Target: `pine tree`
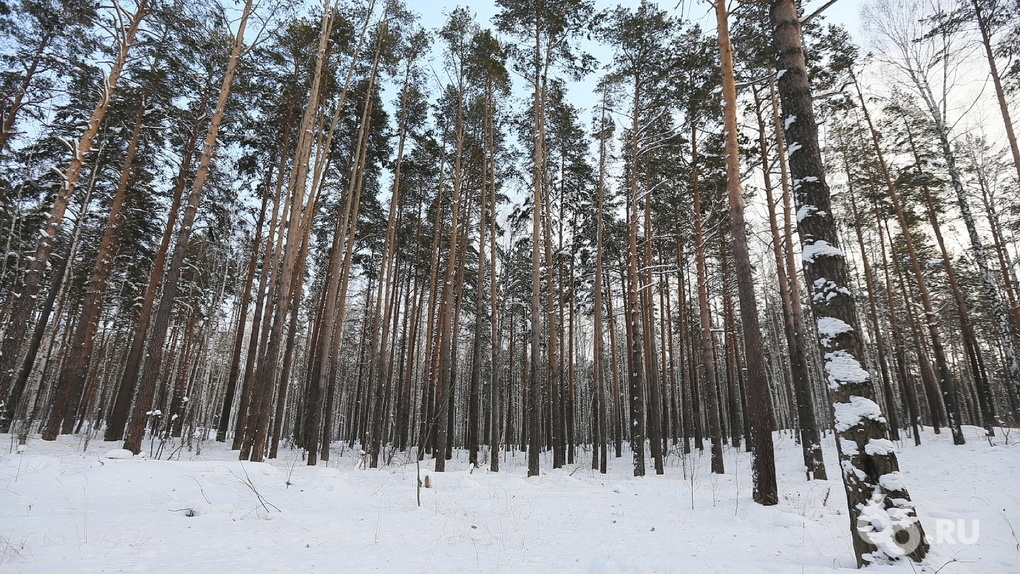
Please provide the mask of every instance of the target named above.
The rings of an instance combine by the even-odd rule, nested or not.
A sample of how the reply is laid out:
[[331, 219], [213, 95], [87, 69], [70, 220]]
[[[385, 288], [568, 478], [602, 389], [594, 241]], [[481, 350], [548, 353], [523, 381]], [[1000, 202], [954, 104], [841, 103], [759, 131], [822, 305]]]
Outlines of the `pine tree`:
[[[861, 331], [849, 282], [845, 256], [839, 245], [825, 173], [822, 165], [797, 7], [792, 0], [773, 0], [770, 11], [778, 70], [783, 71], [778, 82], [787, 142], [799, 149], [790, 154], [790, 168], [795, 187], [805, 280], [811, 291], [810, 301], [818, 324], [819, 339], [834, 410], [837, 445], [848, 503], [852, 541], [858, 566], [906, 555], [917, 562], [925, 557], [928, 547], [899, 470], [893, 444], [887, 437], [886, 421], [879, 406], [873, 399], [869, 372], [864, 368]], [[909, 535], [908, 546], [899, 546], [901, 530]]]

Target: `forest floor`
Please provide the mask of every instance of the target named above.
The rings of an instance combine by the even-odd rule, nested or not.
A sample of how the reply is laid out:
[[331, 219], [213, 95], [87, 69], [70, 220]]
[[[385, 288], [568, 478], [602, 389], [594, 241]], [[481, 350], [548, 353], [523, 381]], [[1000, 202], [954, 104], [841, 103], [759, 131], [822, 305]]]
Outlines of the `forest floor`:
[[[854, 569], [844, 497], [831, 436], [823, 443], [830, 481], [805, 481], [799, 447], [787, 433], [775, 435], [781, 503], [769, 508], [751, 501], [750, 454], [727, 448], [725, 475], [710, 475], [707, 455], [670, 455], [664, 476], [632, 477], [630, 458], [610, 458], [607, 476], [590, 470], [590, 452], [579, 448], [577, 463], [554, 471], [546, 457], [541, 477], [527, 478], [523, 453], [503, 453], [500, 473], [470, 468], [465, 452], [458, 452], [444, 473], [431, 472], [431, 461], [422, 461], [421, 476], [428, 475], [431, 488], [421, 489], [421, 505], [416, 504], [416, 463], [404, 453], [396, 453], [388, 467], [364, 470], [357, 453], [336, 443], [329, 465], [305, 466], [298, 450], [285, 450], [279, 459], [263, 463], [242, 462], [222, 444], [206, 440], [175, 452], [172, 460], [107, 458], [121, 445], [67, 435], [49, 443], [32, 436], [24, 452], [19, 454], [10, 435], [0, 435], [0, 572], [536, 572], [824, 572]], [[966, 427], [967, 446], [954, 447], [948, 434], [922, 433], [923, 445], [901, 444], [900, 461], [911, 494], [933, 545], [923, 566], [904, 563], [869, 568], [869, 572], [1020, 573], [1020, 429], [988, 441], [978, 427]]]

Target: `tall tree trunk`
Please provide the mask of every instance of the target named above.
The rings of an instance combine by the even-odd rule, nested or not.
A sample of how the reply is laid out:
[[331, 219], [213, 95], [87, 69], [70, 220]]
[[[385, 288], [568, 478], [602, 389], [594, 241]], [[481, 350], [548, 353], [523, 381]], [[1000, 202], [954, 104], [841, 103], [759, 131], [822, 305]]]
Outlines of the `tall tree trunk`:
[[[913, 381], [908, 374], [906, 345], [902, 331], [902, 325], [898, 315], [891, 276], [891, 269], [886, 253], [885, 236], [878, 209], [873, 203], [871, 213], [876, 223], [875, 230], [879, 240], [879, 252], [881, 256], [881, 268], [883, 273], [886, 298], [886, 305], [889, 316], [890, 331], [893, 339], [895, 360], [898, 376], [905, 399], [907, 415], [910, 420], [914, 438], [915, 446], [920, 445], [920, 427], [921, 423], [920, 406]], [[922, 377], [927, 377], [931, 369], [922, 369]], [[900, 290], [901, 295], [906, 298], [905, 290]], [[861, 217], [855, 220], [862, 221]], [[904, 300], [905, 305], [910, 304]]]
[[[120, 382], [104, 435], [105, 441], [117, 441], [122, 439], [126, 423], [128, 419], [141, 365], [147, 332], [163, 275], [167, 256], [179, 213], [182, 196], [191, 172], [191, 167], [200, 132], [200, 121], [196, 120], [184, 149], [181, 162], [171, 195], [171, 203], [161, 241], [153, 262], [146, 288], [142, 295], [142, 304], [134, 324], [130, 347], [120, 377]], [[207, 102], [204, 97], [199, 106], [197, 117], [203, 118]]]
[[[792, 243], [786, 243], [784, 250], [775, 209], [775, 202], [769, 166], [769, 156], [766, 138], [766, 125], [761, 108], [761, 101], [755, 88], [755, 108], [759, 129], [759, 148], [762, 156], [764, 185], [775, 260], [784, 320], [785, 333], [790, 363], [790, 371], [794, 389], [801, 444], [807, 479], [827, 480], [812, 397], [806, 347], [804, 339], [805, 330], [802, 316], [799, 312], [799, 292], [796, 275], [788, 274], [787, 253], [793, 249]], [[784, 189], [788, 180], [787, 168], [783, 158], [786, 152], [777, 105], [773, 110], [773, 122], [776, 130], [778, 162], [781, 168]], [[794, 297], [797, 297], [798, 309], [794, 308]], [[770, 83], [770, 90], [774, 96], [773, 85]]]
[[[863, 346], [844, 253], [840, 250], [818, 142], [817, 127], [813, 112], [799, 17], [794, 0], [773, 0], [770, 12], [775, 50], [778, 55], [779, 90], [784, 116], [785, 134], [790, 146], [790, 167], [795, 189], [805, 279], [811, 290], [810, 300], [819, 328], [819, 337], [835, 415], [836, 441], [848, 503], [851, 535], [858, 567], [880, 560], [883, 554], [892, 559], [905, 555], [916, 561], [924, 559], [928, 546], [906, 490], [881, 409], [874, 401], [869, 374], [863, 365]], [[898, 531], [909, 534], [909, 546], [897, 545]]]
[[[260, 349], [265, 349], [269, 330], [270, 313], [266, 308], [267, 299], [271, 294], [283, 252], [284, 223], [289, 220], [290, 204], [287, 200], [284, 185], [287, 180], [285, 169], [289, 149], [288, 138], [284, 137], [284, 144], [281, 149], [277, 172], [277, 179], [273, 196], [273, 209], [266, 238], [266, 247], [262, 255], [262, 270], [256, 290], [251, 332], [248, 337], [248, 347], [246, 355], [244, 372], [241, 376], [242, 387], [234, 427], [234, 436], [232, 441], [231, 450], [238, 450], [242, 448], [246, 429], [249, 406], [252, 396], [253, 375]], [[289, 130], [289, 123], [285, 128], [285, 137]]]
[[974, 259], [985, 291], [985, 295], [990, 303], [1001, 345], [1001, 350], [1005, 357], [1007, 378], [1015, 393], [1020, 397], [1020, 361], [1010, 316], [998, 292], [970, 204], [970, 200], [965, 189], [953, 146], [950, 127], [932, 92], [930, 84], [915, 70], [911, 69], [909, 75], [921, 97], [932, 119], [943, 159], [953, 188], [957, 198], [957, 203], [968, 234]]
[[468, 426], [466, 436], [467, 448], [469, 452], [469, 464], [478, 467], [479, 435], [480, 431], [479, 422], [481, 407], [481, 379], [483, 311], [484, 305], [484, 293], [483, 284], [485, 272], [485, 247], [487, 230], [486, 219], [487, 213], [486, 208], [487, 202], [484, 197], [487, 186], [488, 171], [483, 163], [482, 188], [482, 199], [479, 203], [478, 267], [476, 285], [475, 315], [473, 328], [472, 369], [470, 376], [468, 390]]
[[[75, 251], [81, 232], [83, 218], [77, 218], [71, 238], [57, 256], [58, 260], [53, 270], [47, 295], [39, 311], [40, 315], [27, 346], [25, 356], [20, 367], [9, 396], [0, 398], [7, 398], [0, 416], [0, 432], [10, 432], [12, 424], [20, 412], [27, 413], [22, 419], [22, 428], [19, 432], [26, 437], [31, 421], [28, 417], [35, 409], [21, 402], [27, 398], [34, 403], [37, 397], [24, 397], [24, 393], [30, 380], [39, 350], [45, 337], [49, 318], [54, 308], [55, 302], [65, 283], [69, 260]], [[83, 200], [82, 211], [85, 212], [92, 196], [91, 186]], [[42, 379], [41, 373], [38, 378]]]
[[737, 104], [734, 72], [726, 9], [724, 0], [715, 0], [723, 88], [726, 168], [733, 253], [740, 307], [741, 323], [745, 353], [749, 415], [753, 444], [752, 476], [754, 481], [753, 499], [760, 504], [773, 505], [779, 503], [772, 436], [773, 424], [772, 409], [762, 347], [755, 292], [747, 240], [740, 172], [736, 109]]
[[[23, 282], [17, 290], [12, 290], [10, 296], [24, 303], [15, 305], [0, 347], [0, 397], [6, 397], [16, 374], [16, 369], [22, 358], [22, 343], [26, 340], [37, 298], [42, 286], [49, 256], [57, 240], [57, 235], [67, 208], [103, 120], [112, 102], [114, 94], [134, 43], [135, 36], [148, 12], [148, 0], [140, 0], [133, 14], [128, 15], [118, 5], [116, 11], [118, 26], [115, 31], [117, 54], [103, 84], [99, 99], [94, 108], [82, 135], [75, 144], [72, 159], [63, 174], [62, 182], [47, 219], [41, 229], [35, 255], [27, 263]], [[11, 301], [6, 301], [4, 307], [11, 307]]]
[[643, 311], [645, 347], [647, 352], [646, 369], [646, 394], [648, 398], [647, 421], [646, 429], [656, 474], [664, 474], [662, 438], [662, 415], [661, 406], [662, 400], [659, 363], [656, 351], [657, 346], [655, 334], [655, 310], [654, 297], [656, 289], [655, 279], [651, 269], [654, 264], [652, 245], [654, 234], [651, 216], [651, 203], [650, 196], [646, 195], [643, 201], [644, 220], [643, 225], [644, 238], [643, 245], [644, 270], [641, 274], [643, 278], [643, 287], [640, 293]]
[[[977, 394], [982, 425], [990, 437], [994, 435], [993, 427], [995, 418], [993, 405], [980, 346], [970, 317], [970, 313], [943, 236], [934, 201], [927, 186], [922, 186], [921, 190], [930, 224], [940, 250], [950, 289], [957, 311], [965, 351], [971, 370]], [[917, 160], [917, 150], [913, 149]], [[920, 162], [916, 167], [920, 172]], [[911, 137], [911, 147], [914, 148], [913, 142]]]
[[157, 383], [164, 345], [188, 246], [200, 201], [217, 143], [217, 136], [238, 64], [244, 47], [244, 31], [254, 0], [247, 0], [244, 6], [220, 90], [218, 100], [212, 116], [183, 218], [157, 310], [151, 338], [148, 342], [149, 355], [142, 370], [141, 382], [131, 413], [124, 448], [137, 454], [140, 450], [145, 428], [145, 424]]
[[500, 340], [499, 317], [497, 306], [497, 247], [496, 240], [497, 228], [496, 224], [497, 194], [496, 162], [495, 122], [493, 109], [493, 99], [490, 82], [490, 91], [488, 101], [488, 149], [491, 174], [489, 185], [489, 252], [490, 258], [489, 281], [490, 347], [490, 472], [499, 472], [500, 428], [500, 419], [498, 415], [501, 407], [499, 378], [500, 366], [499, 360]]
[[[626, 279], [624, 283], [627, 351], [627, 368], [630, 396], [629, 420], [634, 476], [645, 476], [645, 376], [644, 320], [640, 299], [639, 254], [637, 241], [638, 231], [638, 185], [634, 167], [632, 166], [626, 206], [627, 226]], [[635, 155], [636, 149], [637, 131], [635, 128], [631, 145], [632, 161], [636, 161]]]
[[607, 95], [604, 91], [601, 109], [599, 143], [599, 178], [596, 192], [598, 196], [596, 219], [596, 249], [595, 272], [593, 292], [594, 327], [593, 374], [593, 385], [595, 392], [593, 410], [596, 418], [594, 428], [596, 439], [593, 448], [593, 469], [597, 461], [599, 472], [605, 474], [607, 470], [608, 447], [607, 434], [605, 383], [603, 375], [605, 370], [604, 361], [605, 356], [603, 318], [603, 268], [604, 264], [603, 241], [604, 231], [607, 143], [606, 125], [607, 119]]
[[392, 383], [387, 358], [388, 353], [387, 346], [390, 328], [396, 303], [394, 299], [398, 282], [393, 277], [396, 271], [397, 228], [399, 224], [401, 172], [407, 135], [407, 118], [409, 88], [413, 60], [409, 60], [406, 64], [402, 93], [404, 94], [401, 110], [396, 161], [381, 263], [381, 270], [376, 304], [378, 317], [381, 322], [381, 332], [373, 338], [371, 355], [374, 362], [372, 372], [374, 380], [373, 386], [378, 390], [369, 450], [371, 459], [370, 467], [374, 468], [378, 466], [379, 451], [381, 451], [384, 413], [383, 408], [384, 396], [388, 394]]
[[698, 364], [703, 367], [702, 390], [707, 401], [709, 429], [711, 444], [711, 472], [718, 474], [725, 473], [722, 449], [723, 432], [721, 428], [714, 344], [708, 289], [708, 279], [706, 262], [705, 211], [702, 201], [701, 187], [698, 180], [697, 127], [692, 124], [691, 129], [692, 167], [692, 184], [694, 223], [694, 239], [700, 331], [701, 359]]
[[[895, 441], [899, 439], [899, 425], [894, 393], [888, 365], [888, 352], [885, 338], [879, 322], [879, 315], [877, 301], [878, 289], [864, 239], [864, 224], [857, 204], [856, 193], [845, 149], [843, 156], [852, 216], [855, 224], [853, 225], [857, 241], [868, 293], [869, 317], [877, 351], [877, 357], [882, 378], [882, 385], [885, 397], [885, 408], [889, 423], [890, 438]], [[892, 323], [894, 341], [899, 335], [899, 325]], [[901, 348], [903, 342], [896, 340], [897, 350]], [[901, 376], [901, 381], [906, 385], [905, 376]], [[916, 431], [916, 417], [913, 423]], [[902, 355], [898, 355], [898, 359], [902, 359]], [[896, 312], [892, 308], [891, 313]]]
[[216, 442], [225, 442], [235, 395], [240, 369], [240, 362], [245, 336], [251, 296], [255, 282], [255, 275], [258, 269], [263, 226], [265, 221], [269, 198], [273, 170], [271, 166], [267, 176], [262, 195], [262, 203], [255, 229], [252, 236], [251, 253], [244, 281], [244, 286], [241, 297], [238, 302], [240, 308], [229, 365], [225, 392], [221, 411], [217, 426]]
[[464, 153], [465, 129], [462, 105], [458, 103], [455, 132], [455, 140], [449, 245], [443, 278], [439, 309], [439, 365], [436, 389], [436, 405], [437, 409], [434, 459], [436, 473], [445, 471], [446, 452], [451, 439], [448, 429], [450, 418], [450, 399], [453, 395], [457, 342], [458, 281], [460, 241], [467, 241], [467, 237], [461, 238], [461, 215], [464, 181], [463, 157]]
[[864, 117], [869, 129], [873, 150], [880, 168], [887, 192], [898, 221], [911, 264], [911, 268], [916, 282], [934, 355], [939, 379], [939, 386], [948, 417], [948, 422], [955, 445], [965, 444], [956, 398], [955, 381], [949, 368], [939, 325], [938, 319], [916, 249], [908, 222], [897, 189], [892, 180], [879, 140], [858, 83], [854, 81]]
[[533, 165], [532, 234], [530, 325], [530, 371], [528, 381], [528, 406], [527, 410], [528, 422], [528, 476], [538, 476], [540, 472], [541, 428], [541, 394], [543, 386], [540, 367], [542, 328], [541, 276], [542, 272], [542, 219], [544, 167], [545, 113], [545, 91], [544, 78], [541, 73], [540, 55], [542, 47], [540, 22], [536, 17], [535, 26], [535, 59], [534, 96], [535, 135]]
[[1020, 179], [1020, 148], [1017, 141], [1006, 95], [998, 68], [991, 40], [991, 34], [988, 20], [982, 9], [980, 0], [969, 0], [975, 11], [975, 17], [981, 37], [995, 91], [996, 97], [1010, 149], [1015, 170]]
[[133, 127], [119, 181], [115, 191], [84, 301], [81, 315], [74, 327], [70, 347], [55, 386], [56, 393], [45, 429], [42, 434], [43, 440], [55, 440], [59, 433], [69, 434], [83, 393], [97, 333], [108, 281], [119, 246], [124, 204], [143, 125], [147, 99], [143, 96], [134, 119]]

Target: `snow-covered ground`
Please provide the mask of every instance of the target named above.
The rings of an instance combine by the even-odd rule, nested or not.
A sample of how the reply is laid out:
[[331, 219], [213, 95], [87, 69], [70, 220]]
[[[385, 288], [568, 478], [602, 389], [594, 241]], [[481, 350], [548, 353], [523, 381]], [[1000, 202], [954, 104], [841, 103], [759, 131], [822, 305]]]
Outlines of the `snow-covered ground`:
[[[200, 454], [183, 448], [172, 460], [107, 458], [120, 444], [92, 441], [82, 453], [83, 439], [69, 435], [52, 444], [33, 437], [24, 453], [17, 453], [9, 434], [0, 437], [0, 572], [681, 572], [822, 572], [856, 569], [849, 539], [846, 503], [839, 479], [831, 436], [824, 449], [831, 481], [806, 482], [800, 469], [801, 451], [788, 434], [776, 434], [781, 504], [767, 508], [752, 503], [749, 454], [727, 449], [725, 476], [710, 475], [707, 456], [671, 454], [664, 476], [631, 477], [629, 458], [611, 459], [609, 475], [591, 471], [589, 453], [580, 451], [577, 464], [553, 471], [547, 459], [542, 477], [525, 479], [525, 456], [504, 454], [500, 474], [468, 467], [465, 453], [458, 453], [445, 473], [433, 473], [427, 459], [420, 468], [432, 487], [421, 490], [421, 507], [416, 504], [416, 464], [401, 452], [383, 469], [361, 469], [357, 455], [336, 445], [330, 464], [307, 468], [294, 450], [285, 451], [280, 459], [260, 464], [236, 461], [236, 455], [213, 441], [202, 441]], [[869, 568], [871, 572], [1020, 573], [1020, 431], [997, 436], [991, 446], [978, 428], [967, 427], [967, 446], [954, 447], [948, 434], [924, 433], [922, 446], [901, 445], [900, 459], [909, 489], [933, 545], [923, 568], [908, 563]]]

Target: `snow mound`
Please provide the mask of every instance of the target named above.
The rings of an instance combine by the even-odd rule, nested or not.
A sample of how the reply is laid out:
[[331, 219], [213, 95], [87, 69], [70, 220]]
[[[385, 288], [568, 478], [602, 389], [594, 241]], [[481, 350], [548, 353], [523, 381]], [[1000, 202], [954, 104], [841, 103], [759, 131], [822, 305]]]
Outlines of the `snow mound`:
[[131, 459], [134, 455], [130, 450], [124, 449], [114, 449], [108, 451], [104, 456], [108, 459]]

